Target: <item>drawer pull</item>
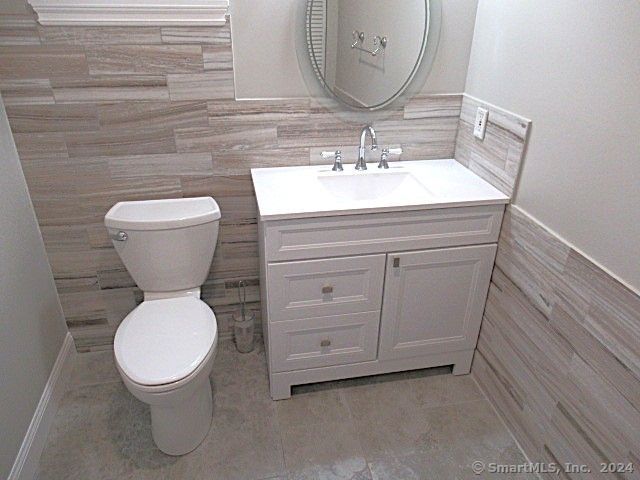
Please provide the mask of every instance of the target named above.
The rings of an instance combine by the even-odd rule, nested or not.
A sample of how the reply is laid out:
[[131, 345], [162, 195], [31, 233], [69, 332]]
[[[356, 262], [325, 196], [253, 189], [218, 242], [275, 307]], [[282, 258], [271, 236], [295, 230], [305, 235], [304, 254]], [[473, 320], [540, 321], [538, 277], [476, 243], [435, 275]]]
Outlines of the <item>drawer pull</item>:
[[393, 266], [394, 268], [398, 268], [400, 265], [400, 258], [394, 258], [393, 261]]
[[326, 340], [322, 340], [320, 344], [321, 347], [329, 347], [331, 345], [331, 341], [328, 339], [324, 339]]
[[333, 286], [326, 286], [322, 287], [322, 294], [329, 294], [333, 293]]

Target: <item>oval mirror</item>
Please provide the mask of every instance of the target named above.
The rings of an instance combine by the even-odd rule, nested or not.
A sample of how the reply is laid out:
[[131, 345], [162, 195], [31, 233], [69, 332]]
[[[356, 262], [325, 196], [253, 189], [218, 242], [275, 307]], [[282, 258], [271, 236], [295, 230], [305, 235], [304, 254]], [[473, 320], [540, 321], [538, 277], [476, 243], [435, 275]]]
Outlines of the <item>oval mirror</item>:
[[314, 87], [320, 87], [329, 97], [352, 110], [363, 111], [373, 111], [382, 109], [410, 93], [421, 86], [429, 70], [434, 51], [434, 35], [430, 33], [432, 25], [432, 6], [430, 0], [307, 0], [304, 15], [305, 27], [306, 55], [299, 55], [307, 85], [313, 93]]

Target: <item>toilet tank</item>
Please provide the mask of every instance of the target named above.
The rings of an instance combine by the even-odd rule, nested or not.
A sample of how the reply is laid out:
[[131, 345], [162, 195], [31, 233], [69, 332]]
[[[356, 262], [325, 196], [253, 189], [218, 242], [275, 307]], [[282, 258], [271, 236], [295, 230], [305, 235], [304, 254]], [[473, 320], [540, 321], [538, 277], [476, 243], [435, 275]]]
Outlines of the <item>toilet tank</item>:
[[116, 250], [127, 269], [139, 287], [145, 292], [169, 292], [186, 290], [200, 287], [206, 279], [210, 268], [217, 242], [221, 214], [219, 207], [213, 198], [209, 197], [123, 202], [118, 203], [111, 208], [105, 217], [105, 224]]

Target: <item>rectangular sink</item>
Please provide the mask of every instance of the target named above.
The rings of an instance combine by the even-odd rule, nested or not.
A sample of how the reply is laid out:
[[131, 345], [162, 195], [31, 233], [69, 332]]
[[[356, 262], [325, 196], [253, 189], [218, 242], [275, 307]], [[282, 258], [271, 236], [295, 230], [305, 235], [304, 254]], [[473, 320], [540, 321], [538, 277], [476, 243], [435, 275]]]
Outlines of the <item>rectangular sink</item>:
[[409, 172], [400, 168], [395, 168], [387, 170], [373, 170], [348, 172], [320, 172], [317, 177], [320, 184], [327, 192], [336, 197], [356, 201], [369, 201], [392, 196], [410, 197], [430, 194], [428, 190]]
[[378, 169], [374, 163], [365, 171], [356, 171], [354, 165], [346, 164], [343, 172], [333, 172], [330, 166], [307, 166], [251, 169], [261, 220], [272, 220], [386, 212], [486, 205], [508, 203], [510, 199], [478, 176], [454, 160], [434, 160], [393, 162], [388, 170]]

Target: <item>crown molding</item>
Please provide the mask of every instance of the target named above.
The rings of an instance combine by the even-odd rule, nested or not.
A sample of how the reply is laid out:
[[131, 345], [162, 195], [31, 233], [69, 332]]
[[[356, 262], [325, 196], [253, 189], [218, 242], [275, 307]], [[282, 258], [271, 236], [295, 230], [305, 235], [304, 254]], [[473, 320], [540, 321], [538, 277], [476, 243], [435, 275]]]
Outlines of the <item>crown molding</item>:
[[220, 26], [225, 24], [229, 5], [229, 0], [121, 0], [117, 1], [109, 0], [28, 0], [38, 15], [38, 22], [43, 25], [106, 26]]

